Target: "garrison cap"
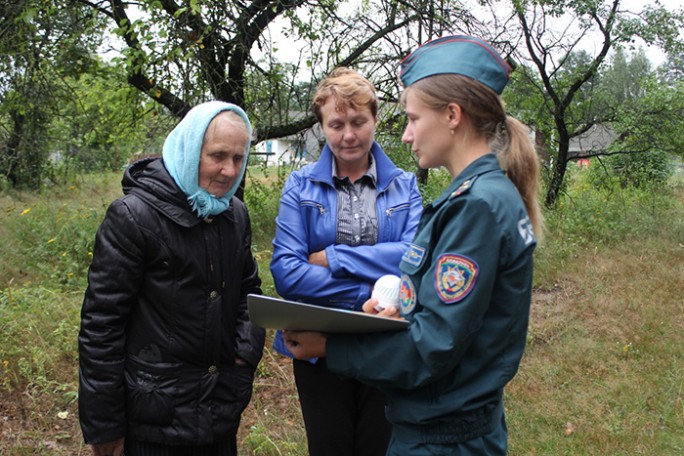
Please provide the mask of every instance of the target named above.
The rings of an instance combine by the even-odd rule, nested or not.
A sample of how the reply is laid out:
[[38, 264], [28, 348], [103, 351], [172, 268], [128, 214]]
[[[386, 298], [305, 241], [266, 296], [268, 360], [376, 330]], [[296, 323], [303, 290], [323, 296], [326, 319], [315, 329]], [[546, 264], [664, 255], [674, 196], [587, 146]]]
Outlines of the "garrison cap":
[[401, 63], [400, 78], [405, 88], [426, 77], [441, 74], [460, 74], [476, 80], [494, 90], [497, 94], [501, 94], [509, 79], [512, 70], [509, 64], [486, 42], [478, 38], [462, 35], [455, 35], [440, 38], [427, 42], [406, 57]]

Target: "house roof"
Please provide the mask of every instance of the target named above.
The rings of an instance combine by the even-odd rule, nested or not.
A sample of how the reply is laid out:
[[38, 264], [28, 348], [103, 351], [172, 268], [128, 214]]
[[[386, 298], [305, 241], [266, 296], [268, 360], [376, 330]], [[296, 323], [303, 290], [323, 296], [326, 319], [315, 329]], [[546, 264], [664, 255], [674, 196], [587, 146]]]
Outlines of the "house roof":
[[575, 137], [571, 138], [569, 148], [569, 156], [574, 157], [585, 155], [594, 155], [598, 152], [605, 151], [615, 140], [617, 136], [610, 126], [598, 124], [596, 124], [583, 134]]

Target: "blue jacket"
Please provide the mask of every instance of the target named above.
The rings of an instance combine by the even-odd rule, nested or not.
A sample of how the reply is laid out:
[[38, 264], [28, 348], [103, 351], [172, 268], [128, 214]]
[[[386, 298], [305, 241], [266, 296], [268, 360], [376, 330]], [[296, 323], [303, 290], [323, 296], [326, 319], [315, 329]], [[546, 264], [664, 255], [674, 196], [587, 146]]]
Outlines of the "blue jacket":
[[[370, 295], [373, 283], [381, 276], [387, 274], [398, 275], [401, 258], [415, 235], [422, 210], [422, 201], [414, 174], [403, 171], [395, 166], [378, 144], [374, 143], [371, 150], [377, 171], [378, 242], [374, 245], [351, 246], [336, 244], [337, 216], [337, 195], [332, 174], [332, 153], [326, 144], [318, 161], [292, 173], [283, 188], [273, 245], [273, 255], [270, 267], [277, 291], [282, 298], [330, 307], [359, 310]], [[309, 264], [309, 254], [325, 249], [329, 268]], [[290, 355], [277, 336], [273, 346], [281, 353]]]
[[536, 240], [521, 197], [511, 181], [504, 175], [495, 156], [490, 153], [472, 163], [457, 177], [440, 197], [425, 208], [416, 237], [401, 263], [402, 279], [401, 314], [411, 322], [408, 331], [361, 335], [330, 335], [327, 340], [327, 364], [330, 371], [376, 386], [386, 394], [388, 401], [387, 415], [396, 432], [408, 429], [436, 442], [454, 438], [467, 440], [481, 433], [500, 404], [504, 386], [516, 373], [525, 347], [533, 276], [533, 256]]

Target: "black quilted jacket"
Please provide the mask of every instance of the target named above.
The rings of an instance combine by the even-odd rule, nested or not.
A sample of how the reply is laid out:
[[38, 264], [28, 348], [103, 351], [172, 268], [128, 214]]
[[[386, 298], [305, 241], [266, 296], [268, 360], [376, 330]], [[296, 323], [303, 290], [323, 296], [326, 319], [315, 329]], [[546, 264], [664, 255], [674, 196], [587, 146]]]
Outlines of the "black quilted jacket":
[[[251, 231], [247, 211], [239, 200], [232, 198], [232, 209], [210, 219], [202, 220], [194, 213], [159, 158], [137, 162], [126, 171], [123, 180], [124, 196], [111, 204], [97, 233], [83, 306], [79, 341], [80, 372], [79, 409], [81, 425], [86, 443], [110, 442], [124, 436], [138, 440], [171, 444], [202, 444], [224, 439], [238, 427], [240, 414], [250, 400], [254, 371], [263, 353], [264, 331], [251, 325], [247, 315], [246, 294], [261, 292], [257, 266], [251, 252]], [[247, 365], [235, 364], [236, 356], [247, 361]]]

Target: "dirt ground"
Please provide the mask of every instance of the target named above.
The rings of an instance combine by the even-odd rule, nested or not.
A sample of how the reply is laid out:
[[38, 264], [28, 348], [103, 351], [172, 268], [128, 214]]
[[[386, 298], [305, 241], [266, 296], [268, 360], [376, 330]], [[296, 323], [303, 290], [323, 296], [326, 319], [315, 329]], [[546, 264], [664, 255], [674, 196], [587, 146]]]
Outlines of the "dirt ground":
[[[0, 385], [0, 456], [34, 455], [67, 456], [91, 455], [90, 449], [83, 442], [78, 420], [77, 405], [75, 401], [63, 408], [54, 407], [56, 396], [35, 393], [28, 388], [22, 391], [16, 390], [9, 391]], [[255, 380], [253, 399], [243, 414], [238, 436], [238, 443], [241, 455], [297, 454], [291, 451], [283, 452], [278, 446], [302, 448], [303, 430], [297, 397], [292, 375], [291, 360], [266, 353]], [[63, 394], [56, 390], [54, 395]]]

